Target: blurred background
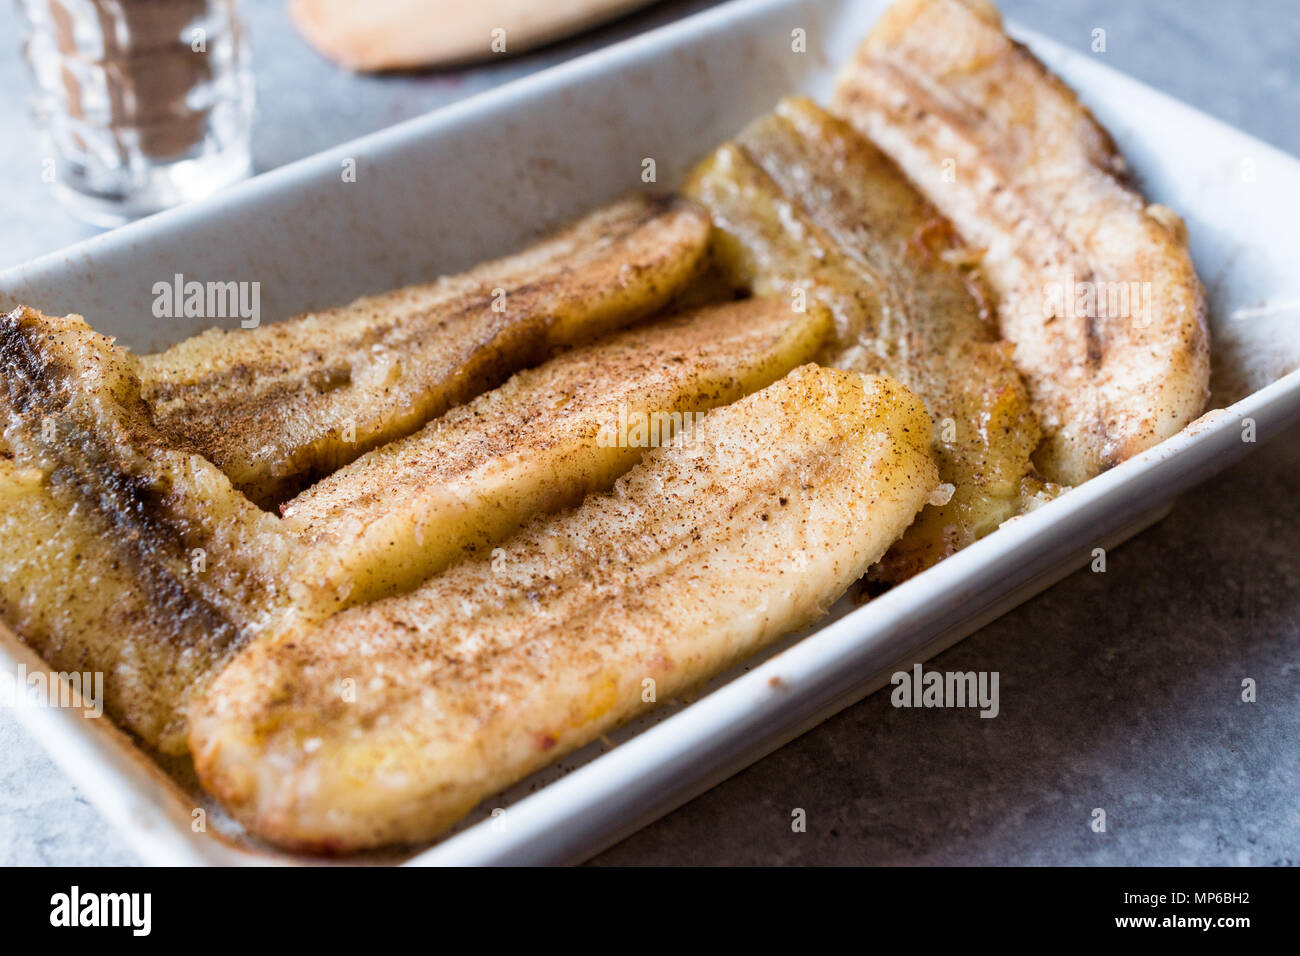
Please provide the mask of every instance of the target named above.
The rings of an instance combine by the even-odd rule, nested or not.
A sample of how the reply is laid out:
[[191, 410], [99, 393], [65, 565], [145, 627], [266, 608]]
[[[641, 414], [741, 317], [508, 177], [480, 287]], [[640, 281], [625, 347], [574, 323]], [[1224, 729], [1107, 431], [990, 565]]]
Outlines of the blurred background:
[[[1293, 544], [1300, 519], [1295, 476], [1300, 469], [1300, 431], [1294, 431], [1185, 498], [1168, 519], [1116, 552], [1106, 576], [1083, 571], [959, 644], [931, 667], [1001, 671], [1006, 705], [998, 721], [969, 720], [963, 711], [933, 711], [904, 721], [883, 694], [867, 699], [598, 858], [603, 863], [1014, 863], [1169, 864], [1300, 863], [1300, 770], [1294, 758], [1300, 725], [1294, 670], [1300, 658], [1300, 555]], [[1107, 30], [1104, 62], [1289, 152], [1300, 155], [1300, 8], [1295, 0], [998, 0], [1006, 17], [1084, 52], [1096, 27]], [[458, 67], [386, 74], [358, 73], [335, 64], [305, 41], [280, 0], [242, 0], [258, 102], [250, 134], [253, 172], [262, 172], [715, 5], [707, 0], [662, 0], [583, 33], [514, 56]], [[131, 864], [133, 856], [9, 714], [0, 710], [0, 864]], [[0, 240], [1, 269], [98, 233], [56, 204], [45, 183], [27, 102], [31, 84], [18, 49], [19, 18], [13, 5], [0, 6]], [[1224, 717], [1235, 688], [1216, 685], [1227, 674], [1286, 674], [1262, 694], [1254, 724], [1243, 730]], [[1100, 802], [1122, 810], [1110, 839], [1097, 839], [1086, 831], [1087, 810]], [[809, 831], [790, 836], [789, 807], [807, 808]]]

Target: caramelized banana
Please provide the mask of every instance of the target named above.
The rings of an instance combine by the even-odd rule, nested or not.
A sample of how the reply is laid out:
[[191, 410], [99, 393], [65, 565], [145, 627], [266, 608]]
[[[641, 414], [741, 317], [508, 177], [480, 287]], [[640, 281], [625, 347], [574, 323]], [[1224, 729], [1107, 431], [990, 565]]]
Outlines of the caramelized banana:
[[653, 679], [660, 700], [687, 689], [818, 616], [898, 537], [933, 491], [938, 478], [929, 454], [930, 422], [920, 401], [895, 381], [806, 365], [762, 391], [707, 414], [684, 446], [653, 449], [607, 493], [590, 496], [577, 509], [528, 524], [497, 555], [460, 562], [411, 593], [345, 611], [321, 625], [248, 646], [215, 681], [193, 713], [191, 744], [202, 782], [255, 833], [284, 847], [338, 851], [428, 839], [455, 822], [477, 802], [646, 709], [643, 682]]
[[604, 208], [522, 253], [477, 267], [465, 274], [358, 300], [354, 304], [246, 331], [209, 331], [141, 361], [144, 392], [160, 427], [176, 444], [216, 462], [240, 489], [264, 506], [281, 502], [309, 483], [383, 443], [409, 434], [444, 411], [505, 380], [513, 372], [541, 361], [557, 347], [581, 342], [658, 311], [692, 280], [703, 266], [709, 224], [701, 210], [680, 200], [632, 200]]
[[695, 173], [686, 191], [712, 211], [715, 228], [714, 244], [717, 263], [737, 287], [759, 293], [822, 302], [834, 314], [838, 334], [820, 359], [829, 365], [896, 377], [923, 398], [934, 421], [934, 445], [943, 482], [953, 487], [950, 501], [931, 505], [873, 573], [888, 581], [901, 581], [987, 533], [1021, 509], [1024, 495], [1042, 490], [1029, 458], [1040, 437], [1024, 386], [1012, 364], [1009, 345], [998, 340], [979, 278], [963, 267], [964, 251], [948, 223], [909, 183], [889, 159], [846, 124], [805, 99], [788, 99], [716, 152]]
[[407, 438], [378, 448], [298, 496], [282, 508], [288, 530], [305, 542], [307, 555], [295, 571], [308, 580], [347, 582], [331, 585], [347, 606], [408, 590], [468, 551], [489, 547], [518, 530], [529, 517], [577, 504], [587, 492], [606, 489], [650, 447], [681, 440], [701, 413], [764, 387], [813, 356], [830, 334], [830, 318], [821, 308], [797, 314], [785, 300], [754, 299], [697, 311], [618, 335], [562, 355], [457, 408]]
[[251, 504], [218, 469], [197, 455], [176, 451], [151, 424], [129, 356], [75, 316], [52, 318], [22, 307], [0, 320], [1, 407], [9, 456], [0, 469], [0, 616], [56, 670], [103, 671], [107, 713], [150, 745], [173, 752], [184, 748], [186, 701], [203, 680], [254, 632], [271, 633], [288, 612], [288, 578], [295, 543], [279, 529], [279, 520]]
[[838, 81], [834, 108], [883, 147], [971, 243], [984, 248], [983, 267], [998, 297], [1000, 333], [1011, 342], [1047, 438], [1034, 459], [1052, 480], [1075, 485], [1175, 433], [1199, 415], [1209, 395], [1209, 339], [1204, 295], [1189, 255], [1185, 228], [1173, 210], [1150, 204], [1123, 183], [1124, 161], [1111, 139], [1069, 88], [1021, 45], [1004, 34], [999, 13], [988, 0], [903, 0], [889, 10]]

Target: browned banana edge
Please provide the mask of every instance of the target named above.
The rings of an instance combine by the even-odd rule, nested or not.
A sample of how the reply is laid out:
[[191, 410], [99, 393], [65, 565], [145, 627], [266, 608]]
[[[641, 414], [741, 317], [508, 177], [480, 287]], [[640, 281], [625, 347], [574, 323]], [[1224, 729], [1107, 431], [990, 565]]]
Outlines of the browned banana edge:
[[14, 465], [41, 476], [32, 493], [48, 496], [43, 505], [67, 512], [59, 531], [77, 551], [75, 562], [86, 569], [85, 591], [66, 592], [80, 599], [64, 616], [23, 611], [55, 584], [39, 580], [16, 580], [8, 573], [21, 556], [5, 551], [6, 578], [0, 615], [55, 669], [87, 668], [103, 672], [108, 714], [150, 745], [169, 752], [183, 749], [185, 702], [212, 672], [255, 632], [273, 630], [288, 608], [287, 573], [293, 548], [273, 517], [254, 506], [209, 462], [171, 447], [152, 424], [129, 356], [75, 315], [56, 319], [22, 306], [0, 320], [0, 360], [5, 438]]

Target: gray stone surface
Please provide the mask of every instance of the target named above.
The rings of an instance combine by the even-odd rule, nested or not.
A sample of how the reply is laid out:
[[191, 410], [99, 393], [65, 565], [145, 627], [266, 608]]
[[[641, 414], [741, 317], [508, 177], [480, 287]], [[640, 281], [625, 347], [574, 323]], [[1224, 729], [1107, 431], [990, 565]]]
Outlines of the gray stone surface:
[[[929, 863], [1268, 864], [1300, 862], [1300, 551], [1294, 544], [1299, 521], [1300, 428], [1292, 430], [1239, 466], [1184, 497], [1164, 522], [1110, 555], [1105, 575], [1082, 571], [963, 642], [930, 665], [941, 670], [999, 670], [1002, 714], [990, 721], [963, 710], [894, 710], [883, 695], [867, 699], [596, 859], [601, 864]], [[1108, 63], [1292, 153], [1300, 154], [1300, 5], [1288, 0], [1229, 3], [1183, 0], [1002, 0], [1005, 13], [1069, 45], [1086, 48], [1094, 28], [1106, 29]], [[256, 43], [260, 112], [253, 146], [260, 171], [428, 110], [709, 4], [672, 2], [615, 26], [519, 59], [456, 73], [362, 79], [336, 70], [307, 49], [285, 23], [280, 3], [245, 2]], [[0, 711], [0, 865], [131, 863], [134, 857], [7, 712]], [[20, 97], [0, 99], [0, 268], [60, 247], [92, 233], [66, 217], [41, 191]], [[0, 52], [0, 82], [9, 90], [24, 88], [17, 55]], [[1094, 807], [1108, 811], [1108, 833], [1094, 835], [1087, 826]], [[1240, 703], [1240, 681], [1249, 676], [1260, 686], [1258, 703]], [[0, 36], [12, 36], [13, 10], [0, 4]], [[793, 808], [807, 811], [807, 833], [790, 832]]]

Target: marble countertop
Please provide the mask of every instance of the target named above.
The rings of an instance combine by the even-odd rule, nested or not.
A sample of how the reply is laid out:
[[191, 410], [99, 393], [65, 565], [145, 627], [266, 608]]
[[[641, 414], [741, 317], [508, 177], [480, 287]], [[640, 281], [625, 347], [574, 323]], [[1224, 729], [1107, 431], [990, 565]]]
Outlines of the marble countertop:
[[[1001, 676], [1001, 714], [993, 721], [956, 709], [898, 710], [875, 694], [595, 859], [597, 864], [1300, 864], [1300, 610], [1300, 431], [1298, 427], [1180, 500], [1166, 520], [1109, 555], [1106, 574], [1079, 572], [956, 646], [929, 666], [942, 670], [997, 670]], [[1214, 0], [1001, 0], [1004, 13], [1070, 46], [1087, 50], [1094, 28], [1105, 28], [1109, 64], [1296, 155], [1300, 153], [1300, 6], [1289, 0], [1223, 4]], [[247, 2], [260, 107], [253, 140], [256, 168], [264, 171], [710, 5], [706, 0], [667, 3], [603, 29], [516, 59], [456, 72], [363, 78], [337, 70], [304, 45], [286, 21], [282, 3]], [[0, 710], [0, 866], [134, 864], [135, 856], [7, 711]], [[0, 269], [94, 234], [67, 216], [43, 190], [21, 96], [0, 99]], [[0, 58], [0, 82], [9, 90], [26, 88], [15, 43]], [[1088, 825], [1093, 807], [1107, 807], [1107, 833], [1094, 833]], [[0, 36], [14, 36], [14, 8], [0, 4]], [[1246, 676], [1258, 684], [1258, 702], [1242, 704], [1239, 691]], [[790, 829], [792, 808], [806, 810], [806, 833]]]

